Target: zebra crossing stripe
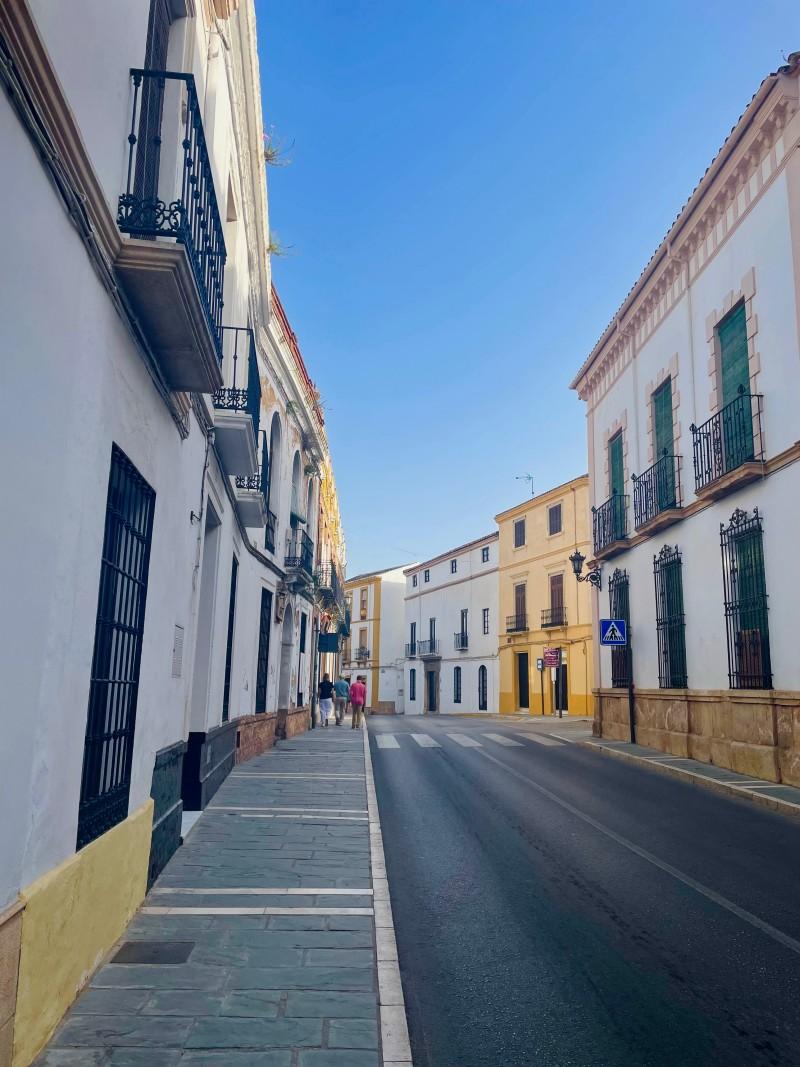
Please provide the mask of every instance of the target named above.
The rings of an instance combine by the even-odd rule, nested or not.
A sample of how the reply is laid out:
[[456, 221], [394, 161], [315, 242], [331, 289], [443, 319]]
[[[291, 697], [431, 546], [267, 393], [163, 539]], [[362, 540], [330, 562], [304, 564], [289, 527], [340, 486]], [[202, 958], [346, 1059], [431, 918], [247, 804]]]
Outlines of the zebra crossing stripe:
[[521, 743], [505, 736], [493, 733], [486, 733], [481, 735], [503, 746], [524, 747]]
[[412, 733], [411, 736], [420, 747], [426, 747], [430, 748], [437, 747], [441, 747], [438, 741], [437, 741], [429, 735], [422, 733]]
[[464, 747], [482, 747], [481, 743], [471, 736], [458, 733], [448, 733], [447, 736], [455, 742]]
[[546, 735], [534, 734], [519, 734], [516, 736], [523, 737], [528, 740], [544, 746], [561, 746], [562, 742]]
[[397, 740], [393, 734], [376, 734], [376, 741], [378, 748], [385, 749], [397, 749], [400, 747]]

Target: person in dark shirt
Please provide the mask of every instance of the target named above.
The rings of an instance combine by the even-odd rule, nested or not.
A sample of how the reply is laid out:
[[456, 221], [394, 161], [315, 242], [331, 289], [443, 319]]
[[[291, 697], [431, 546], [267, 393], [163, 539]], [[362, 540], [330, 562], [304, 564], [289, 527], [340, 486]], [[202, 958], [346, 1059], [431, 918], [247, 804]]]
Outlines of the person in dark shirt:
[[320, 714], [325, 727], [329, 726], [329, 717], [333, 707], [333, 702], [334, 686], [330, 679], [329, 674], [325, 673], [322, 680], [319, 684]]

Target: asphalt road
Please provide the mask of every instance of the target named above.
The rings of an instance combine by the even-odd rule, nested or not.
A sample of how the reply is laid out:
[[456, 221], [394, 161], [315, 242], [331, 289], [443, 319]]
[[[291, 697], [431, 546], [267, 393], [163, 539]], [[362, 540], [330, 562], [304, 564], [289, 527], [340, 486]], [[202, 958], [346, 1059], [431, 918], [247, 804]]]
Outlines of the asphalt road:
[[[534, 731], [569, 734], [570, 727], [548, 721], [544, 727], [442, 716], [370, 719], [370, 741], [399, 954], [415, 1067], [756, 1067], [800, 1067], [800, 823], [740, 800], [726, 798], [550, 737], [542, 744], [527, 738]], [[427, 736], [439, 745], [422, 747], [411, 733]], [[519, 743], [504, 746], [487, 732]], [[453, 733], [479, 743], [466, 748]]]

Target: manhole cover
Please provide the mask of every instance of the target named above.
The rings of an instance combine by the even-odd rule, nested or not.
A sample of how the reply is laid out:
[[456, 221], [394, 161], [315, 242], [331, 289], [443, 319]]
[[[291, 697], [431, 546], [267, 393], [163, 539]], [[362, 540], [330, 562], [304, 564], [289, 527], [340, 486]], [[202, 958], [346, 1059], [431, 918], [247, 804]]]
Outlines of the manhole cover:
[[186, 962], [194, 946], [194, 942], [188, 941], [132, 941], [123, 943], [111, 962], [118, 964], [148, 964], [152, 965], [167, 964], [181, 964]]

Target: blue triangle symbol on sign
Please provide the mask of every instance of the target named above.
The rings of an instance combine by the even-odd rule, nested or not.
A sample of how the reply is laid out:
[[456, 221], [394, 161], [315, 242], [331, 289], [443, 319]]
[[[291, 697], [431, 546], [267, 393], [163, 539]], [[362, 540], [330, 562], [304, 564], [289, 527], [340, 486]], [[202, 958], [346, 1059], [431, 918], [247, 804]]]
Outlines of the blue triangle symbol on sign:
[[618, 643], [623, 644], [625, 643], [625, 639], [614, 621], [612, 621], [605, 631], [602, 639], [607, 643]]

